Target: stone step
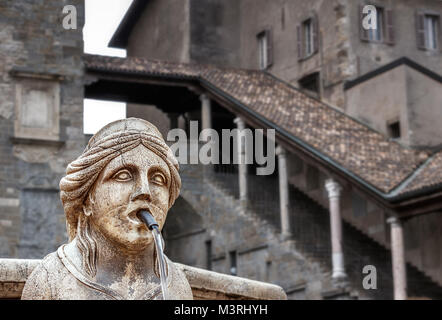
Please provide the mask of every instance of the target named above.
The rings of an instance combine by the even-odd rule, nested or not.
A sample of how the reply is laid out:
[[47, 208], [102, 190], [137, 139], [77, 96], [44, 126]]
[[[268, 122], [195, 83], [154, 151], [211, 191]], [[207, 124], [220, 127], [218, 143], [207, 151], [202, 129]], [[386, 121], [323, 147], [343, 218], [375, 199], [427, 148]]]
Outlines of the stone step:
[[[330, 283], [331, 257], [330, 231], [328, 210], [291, 185], [290, 188], [291, 213], [293, 236], [282, 245], [285, 251], [301, 253], [304, 259], [310, 263], [318, 265], [324, 277], [322, 293], [323, 299], [354, 299], [359, 296], [364, 299], [393, 299], [393, 288], [391, 270], [391, 252], [385, 248], [355, 227], [344, 221], [343, 225], [345, 262], [349, 277], [347, 286], [345, 290], [336, 287]], [[220, 199], [224, 199], [223, 203], [252, 223], [256, 223], [267, 230], [268, 234], [276, 239], [280, 236], [279, 215], [279, 195], [274, 191], [278, 189], [276, 181], [269, 178], [262, 180], [265, 188], [260, 187], [251, 179], [251, 204], [246, 210], [242, 210], [240, 202], [234, 193], [235, 188], [228, 188], [235, 184], [236, 175], [231, 177], [232, 182], [225, 175], [221, 181], [216, 180], [216, 177], [206, 180], [207, 186], [211, 187]], [[431, 279], [415, 268], [407, 266], [410, 295], [417, 296], [442, 297], [440, 287], [434, 283]], [[379, 288], [373, 292], [362, 289], [362, 282], [363, 278], [362, 269], [367, 264], [376, 265], [379, 279]]]

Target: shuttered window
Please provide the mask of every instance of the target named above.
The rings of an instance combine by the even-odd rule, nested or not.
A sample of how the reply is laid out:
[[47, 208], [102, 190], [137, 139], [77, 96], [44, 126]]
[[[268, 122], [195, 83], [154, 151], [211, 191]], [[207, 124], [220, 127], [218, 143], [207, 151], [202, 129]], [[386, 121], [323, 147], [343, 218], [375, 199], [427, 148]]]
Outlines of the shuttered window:
[[367, 29], [363, 27], [363, 22], [367, 15], [362, 12], [364, 7], [362, 4], [359, 9], [360, 15], [360, 19], [359, 23], [360, 27], [360, 39], [364, 41], [384, 43], [392, 45], [394, 44], [395, 40], [394, 28], [393, 11], [389, 9], [385, 9], [379, 6], [375, 6], [376, 10], [376, 21], [375, 28], [371, 28]]
[[297, 41], [298, 61], [309, 57], [318, 52], [319, 47], [318, 26], [318, 19], [316, 15], [313, 16], [305, 20], [297, 26]]
[[385, 42], [392, 45], [395, 41], [394, 26], [393, 15], [393, 11], [388, 9], [386, 10], [385, 11]]
[[435, 50], [439, 48], [440, 26], [439, 16], [435, 14], [428, 14], [424, 12], [418, 11], [416, 14], [416, 32], [417, 48], [425, 50]]

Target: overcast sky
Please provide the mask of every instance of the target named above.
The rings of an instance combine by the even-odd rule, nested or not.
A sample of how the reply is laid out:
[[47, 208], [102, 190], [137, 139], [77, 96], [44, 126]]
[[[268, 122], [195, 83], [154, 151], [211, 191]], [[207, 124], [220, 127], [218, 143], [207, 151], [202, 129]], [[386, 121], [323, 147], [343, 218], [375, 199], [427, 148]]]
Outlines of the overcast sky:
[[[85, 53], [124, 57], [126, 56], [125, 50], [108, 48], [108, 43], [132, 1], [133, 0], [85, 0], [85, 25], [83, 30], [84, 42], [84, 49]], [[100, 101], [88, 99], [84, 99], [84, 133], [94, 133], [109, 122], [127, 117], [126, 116], [126, 107], [125, 103]]]

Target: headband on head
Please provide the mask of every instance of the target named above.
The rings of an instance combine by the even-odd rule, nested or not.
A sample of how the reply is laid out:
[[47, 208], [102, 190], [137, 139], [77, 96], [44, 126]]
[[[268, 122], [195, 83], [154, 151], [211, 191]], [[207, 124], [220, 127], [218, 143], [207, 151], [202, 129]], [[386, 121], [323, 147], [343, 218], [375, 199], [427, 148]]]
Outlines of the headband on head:
[[130, 118], [110, 123], [97, 132], [90, 140], [82, 155], [68, 165], [65, 176], [60, 180], [60, 196], [64, 209], [67, 221], [66, 223], [70, 242], [76, 235], [78, 218], [83, 209], [83, 204], [88, 193], [96, 181], [101, 172], [111, 160], [122, 154], [135, 148], [141, 144], [153, 152], [165, 161], [171, 173], [171, 182], [169, 190], [169, 208], [172, 206], [179, 194], [181, 186], [181, 180], [179, 174], [179, 165], [177, 160], [168, 146], [163, 139], [161, 134], [155, 126], [149, 122], [138, 118]]

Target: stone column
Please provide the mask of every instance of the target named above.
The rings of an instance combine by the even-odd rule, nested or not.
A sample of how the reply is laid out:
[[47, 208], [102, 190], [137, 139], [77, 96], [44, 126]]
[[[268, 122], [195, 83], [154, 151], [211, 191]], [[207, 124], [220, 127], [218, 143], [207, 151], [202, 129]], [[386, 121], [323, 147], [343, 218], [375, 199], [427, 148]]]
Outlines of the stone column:
[[345, 279], [347, 276], [345, 272], [343, 249], [342, 248], [342, 225], [340, 207], [340, 195], [342, 188], [337, 182], [332, 179], [328, 179], [325, 183], [325, 187], [328, 191], [330, 216], [331, 232], [332, 256], [332, 279]]
[[[209, 129], [212, 128], [212, 119], [211, 106], [211, 102], [209, 98], [208, 98], [206, 94], [202, 94], [201, 96], [200, 94], [201, 106], [201, 130], [205, 129]], [[206, 135], [201, 136], [207, 141], [208, 136]]]
[[281, 230], [283, 237], [289, 237], [291, 234], [290, 226], [289, 209], [289, 204], [288, 181], [287, 165], [286, 156], [286, 152], [280, 145], [276, 149], [276, 153], [278, 156], [278, 164], [279, 184], [280, 208]]
[[238, 117], [233, 120], [237, 124], [238, 134], [238, 142], [237, 148], [239, 160], [238, 169], [239, 181], [239, 185], [240, 201], [244, 204], [246, 204], [247, 198], [247, 168], [245, 150], [245, 141], [241, 137], [241, 133], [239, 133], [245, 129], [245, 123], [243, 119]]
[[396, 217], [390, 217], [386, 222], [390, 224], [391, 236], [391, 243], [392, 265], [394, 288], [394, 300], [407, 300], [407, 291], [406, 268], [406, 264], [404, 254], [403, 229], [401, 221]]

